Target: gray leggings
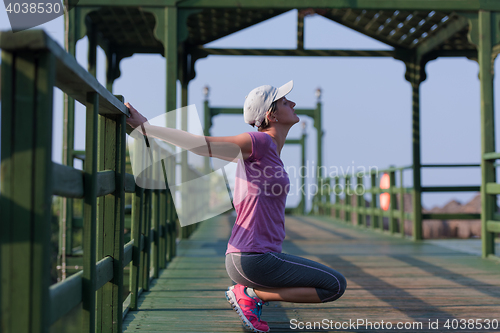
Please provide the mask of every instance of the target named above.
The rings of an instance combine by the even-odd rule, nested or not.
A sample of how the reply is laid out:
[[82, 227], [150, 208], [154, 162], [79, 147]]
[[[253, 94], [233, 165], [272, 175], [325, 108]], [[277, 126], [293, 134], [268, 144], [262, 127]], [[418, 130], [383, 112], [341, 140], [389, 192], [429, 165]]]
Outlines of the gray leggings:
[[226, 255], [226, 269], [229, 276], [233, 281], [239, 284], [257, 289], [262, 288], [303, 287], [315, 287], [321, 302], [329, 302], [337, 299], [342, 296], [346, 288], [346, 281], [343, 275], [329, 267], [307, 259], [287, 254], [281, 253], [268, 252], [263, 254], [257, 253], [230, 253]]

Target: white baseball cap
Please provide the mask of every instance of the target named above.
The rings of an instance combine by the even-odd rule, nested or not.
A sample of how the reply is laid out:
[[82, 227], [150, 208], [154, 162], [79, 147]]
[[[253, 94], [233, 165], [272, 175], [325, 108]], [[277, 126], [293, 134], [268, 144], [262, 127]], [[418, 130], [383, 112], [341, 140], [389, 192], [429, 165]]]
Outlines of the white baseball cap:
[[263, 85], [252, 90], [246, 97], [244, 105], [244, 119], [246, 123], [259, 127], [263, 122], [268, 111], [272, 103], [287, 95], [293, 89], [293, 79], [279, 88], [268, 85]]

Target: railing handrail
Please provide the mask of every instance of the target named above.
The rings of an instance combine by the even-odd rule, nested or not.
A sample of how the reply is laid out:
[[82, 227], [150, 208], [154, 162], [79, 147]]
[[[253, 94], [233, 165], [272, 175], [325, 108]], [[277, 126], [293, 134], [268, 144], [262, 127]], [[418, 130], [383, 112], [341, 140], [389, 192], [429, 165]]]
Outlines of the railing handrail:
[[0, 32], [0, 49], [8, 51], [48, 51], [54, 56], [56, 63], [56, 68], [55, 85], [64, 92], [84, 105], [87, 103], [87, 93], [94, 92], [99, 95], [99, 115], [129, 115], [128, 108], [115, 96], [98, 82], [98, 80], [82, 67], [73, 56], [68, 53], [43, 30], [29, 30], [15, 33], [8, 31], [4, 31]]

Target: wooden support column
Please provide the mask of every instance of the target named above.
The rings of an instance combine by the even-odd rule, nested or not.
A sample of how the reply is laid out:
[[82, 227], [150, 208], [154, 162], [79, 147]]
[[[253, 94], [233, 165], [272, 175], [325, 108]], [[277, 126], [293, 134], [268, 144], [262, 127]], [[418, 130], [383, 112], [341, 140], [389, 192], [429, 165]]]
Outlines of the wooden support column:
[[[69, 198], [61, 197], [61, 208], [59, 218], [59, 240], [58, 263], [61, 267], [59, 276], [63, 281], [66, 277], [66, 255], [71, 255], [73, 246], [73, 199]], [[63, 143], [62, 164], [73, 167], [74, 155], [75, 100], [63, 93]], [[76, 45], [78, 37], [77, 20], [79, 13], [78, 9], [74, 9], [65, 13], [65, 31], [66, 36], [65, 41], [65, 48], [67, 52], [75, 57], [76, 55]]]
[[[164, 54], [166, 59], [166, 112], [176, 110], [177, 106], [177, 87], [176, 89], [178, 70], [178, 52], [177, 29], [177, 19], [178, 13], [176, 7], [166, 7], [164, 14], [164, 41], [163, 45], [165, 50]], [[169, 207], [171, 211], [169, 222], [168, 234], [167, 241], [169, 245], [169, 251], [167, 251], [167, 260], [171, 261], [175, 255], [177, 232], [177, 217], [175, 211], [175, 207], [173, 204], [173, 200], [171, 198]], [[170, 177], [175, 177], [175, 168], [169, 168], [171, 172]], [[175, 124], [167, 124], [167, 126], [176, 128]], [[171, 197], [175, 196], [175, 193], [170, 192]], [[176, 121], [173, 117], [171, 121]]]
[[[189, 82], [188, 77], [188, 55], [184, 53], [181, 60], [181, 107], [187, 107], [188, 103], [188, 86]], [[181, 154], [181, 178], [183, 183], [186, 183], [189, 179], [188, 154], [188, 150], [184, 150]], [[186, 207], [185, 203], [188, 203], [189, 189], [185, 186], [183, 186], [181, 192], [183, 206], [182, 207], [183, 212], [183, 216], [188, 216], [190, 207]], [[186, 131], [188, 130], [188, 116], [187, 109], [184, 109], [181, 113], [181, 130]], [[192, 226], [181, 227], [181, 238], [186, 239], [189, 237]]]
[[478, 14], [478, 31], [479, 35], [478, 46], [479, 77], [480, 81], [481, 111], [481, 184], [481, 218], [482, 226], [481, 230], [482, 234], [482, 256], [485, 257], [495, 252], [494, 233], [489, 231], [487, 227], [487, 221], [493, 220], [493, 216], [496, 212], [496, 195], [486, 193], [486, 184], [496, 182], [495, 168], [494, 166], [495, 160], [488, 160], [484, 159], [484, 154], [495, 152], [494, 102], [493, 83], [493, 62], [494, 58], [492, 57], [493, 47], [494, 33], [499, 27], [493, 27], [492, 12], [480, 10]]
[[50, 277], [50, 234], [52, 214], [52, 127], [53, 89], [55, 82], [55, 60], [52, 54], [43, 52], [18, 52], [12, 53], [2, 50], [2, 80], [1, 145], [1, 158], [2, 180], [0, 187], [0, 211], [2, 212], [0, 238], [0, 320], [2, 333], [14, 333], [23, 332], [38, 333], [47, 332], [50, 324], [50, 299], [49, 295]]
[[422, 194], [421, 177], [421, 151], [420, 128], [420, 84], [425, 78], [425, 74], [424, 70], [425, 66], [425, 62], [422, 61], [422, 57], [416, 53], [412, 55], [409, 55], [405, 61], [407, 69], [405, 78], [410, 82], [412, 89], [412, 147], [413, 181], [413, 194], [412, 198], [413, 202], [413, 210], [412, 214], [413, 224], [413, 231], [412, 236], [413, 240], [422, 240], [422, 211], [421, 198]]

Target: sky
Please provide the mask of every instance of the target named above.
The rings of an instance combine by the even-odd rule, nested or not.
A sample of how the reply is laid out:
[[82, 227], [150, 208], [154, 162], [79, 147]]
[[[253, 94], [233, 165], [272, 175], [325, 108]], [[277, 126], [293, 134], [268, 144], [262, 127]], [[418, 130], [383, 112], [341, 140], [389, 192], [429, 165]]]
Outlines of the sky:
[[[215, 107], [241, 107], [248, 92], [257, 86], [268, 84], [278, 87], [290, 80], [294, 80], [294, 88], [287, 97], [297, 104], [296, 108], [316, 108], [315, 89], [322, 88], [321, 100], [323, 113], [323, 161], [329, 172], [343, 173], [371, 168], [383, 169], [392, 166], [411, 166], [411, 86], [404, 78], [405, 68], [403, 62], [391, 58], [210, 56], [195, 62], [196, 77], [189, 84], [189, 104], [194, 104], [203, 120], [203, 86], [210, 86], [209, 103]], [[480, 110], [478, 64], [465, 58], [441, 58], [428, 63], [426, 68], [427, 78], [421, 86], [421, 159], [423, 164], [464, 163], [480, 164]], [[120, 65], [122, 76], [114, 82], [113, 93], [121, 95], [148, 118], [153, 118], [165, 112], [165, 59], [160, 55], [135, 55], [123, 60]], [[206, 45], [215, 48], [296, 48], [297, 10], [292, 10], [281, 15]], [[355, 49], [390, 50], [390, 47], [318, 15], [305, 17], [305, 49]], [[480, 185], [480, 167], [453, 169], [422, 169], [422, 186], [457, 185]], [[213, 118], [212, 135], [221, 136], [232, 135], [255, 130], [244, 122], [241, 115], [220, 115]], [[60, 162], [62, 154], [62, 93], [55, 88], [53, 161]], [[453, 198], [465, 204], [475, 193], [468, 193], [423, 194], [423, 205], [427, 208], [444, 204]], [[307, 141], [307, 160], [310, 166], [316, 163], [316, 132], [311, 118], [299, 116], [306, 124]], [[41, 28], [62, 45], [64, 34], [63, 17], [34, 28]], [[281, 156], [287, 168], [298, 168], [300, 164], [300, 146], [284, 146]], [[77, 43], [77, 61], [87, 69], [87, 38]], [[105, 85], [105, 63], [104, 52], [98, 49], [97, 79]], [[78, 125], [76, 129], [75, 149], [84, 149], [84, 125]], [[0, 30], [11, 30], [4, 7], [0, 6]], [[300, 138], [303, 128], [298, 124], [291, 129], [288, 138]], [[76, 124], [84, 124], [84, 109], [77, 103]], [[290, 195], [286, 205], [292, 207], [298, 204], [299, 195]], [[495, 77], [495, 106], [498, 111], [499, 81]], [[411, 185], [411, 172], [404, 172], [404, 184]], [[315, 181], [310, 178], [307, 183], [311, 184]], [[500, 143], [497, 135], [496, 148]], [[180, 107], [180, 85], [178, 102]]]

